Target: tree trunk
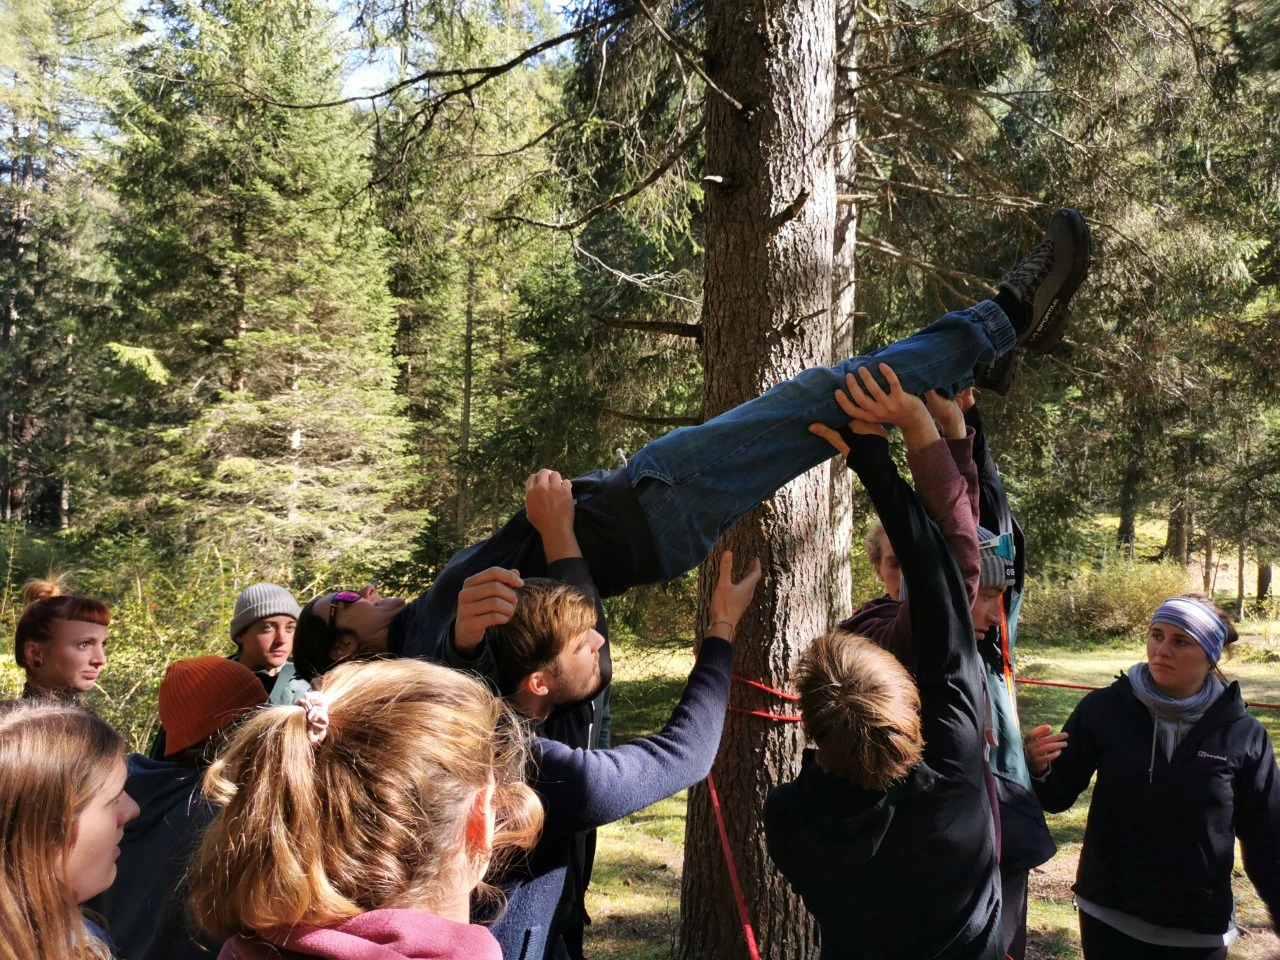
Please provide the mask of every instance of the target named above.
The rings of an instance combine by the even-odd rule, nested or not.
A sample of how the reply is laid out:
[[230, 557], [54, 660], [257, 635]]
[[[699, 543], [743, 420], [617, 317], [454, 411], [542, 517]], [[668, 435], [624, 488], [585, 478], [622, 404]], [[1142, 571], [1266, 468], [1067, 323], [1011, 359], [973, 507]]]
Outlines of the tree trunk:
[[1167, 533], [1163, 553], [1165, 559], [1172, 560], [1185, 568], [1189, 561], [1189, 539], [1191, 523], [1190, 503], [1186, 500], [1182, 498], [1171, 507], [1168, 518]]
[[1216, 560], [1213, 548], [1213, 540], [1206, 535], [1204, 551], [1204, 565], [1202, 574], [1203, 588], [1205, 593], [1211, 596], [1215, 579], [1213, 572]]
[[1265, 564], [1260, 562], [1258, 565], [1257, 578], [1257, 599], [1260, 603], [1270, 594], [1273, 574], [1273, 569], [1271, 564]]
[[[711, 0], [706, 7], [709, 68], [716, 83], [745, 105], [742, 112], [713, 92], [707, 99], [706, 173], [728, 178], [726, 188], [709, 190], [706, 203], [707, 272], [704, 293], [704, 416], [712, 417], [810, 366], [831, 362], [835, 183], [828, 141], [832, 120], [836, 14], [833, 0]], [[735, 672], [776, 687], [788, 687], [790, 666], [808, 641], [830, 625], [832, 550], [830, 473], [817, 469], [793, 482], [728, 532], [723, 543], [741, 563], [758, 554], [766, 574], [735, 642]], [[769, 790], [796, 775], [804, 738], [799, 725], [729, 713], [714, 774], [732, 853], [763, 958], [789, 960], [814, 953], [817, 932], [798, 898], [792, 894], [767, 857], [759, 816]], [[690, 790], [681, 907], [680, 956], [686, 960], [742, 960], [745, 941], [705, 783]], [[715, 559], [702, 568], [700, 618], [705, 624]], [[735, 689], [736, 702], [780, 707], [765, 695]]]
[[[854, 181], [857, 167], [856, 139], [857, 135], [856, 108], [857, 87], [856, 0], [837, 0], [836, 42], [837, 46], [834, 107], [837, 118], [832, 127], [832, 159], [837, 183]], [[859, 208], [853, 204], [837, 206], [833, 242], [832, 283], [832, 356], [852, 356], [855, 327], [856, 287], [856, 234]], [[844, 617], [852, 606], [852, 575], [851, 552], [854, 526], [852, 474], [838, 458], [829, 463], [831, 546], [830, 606], [834, 617]]]
[[1245, 577], [1246, 543], [1242, 538], [1238, 545], [1237, 597], [1234, 615], [1234, 619], [1238, 622], [1243, 620], [1245, 615]]
[[1136, 514], [1140, 481], [1142, 477], [1142, 468], [1138, 457], [1134, 456], [1127, 463], [1124, 471], [1119, 499], [1119, 509], [1120, 515], [1117, 533], [1117, 544], [1128, 556], [1132, 556], [1136, 530]]
[[464, 352], [462, 408], [460, 421], [459, 452], [455, 512], [456, 529], [460, 535], [466, 528], [468, 507], [467, 496], [469, 446], [471, 427], [471, 413], [474, 372], [474, 312], [476, 293], [476, 262], [473, 254], [468, 260], [467, 287], [465, 315]]

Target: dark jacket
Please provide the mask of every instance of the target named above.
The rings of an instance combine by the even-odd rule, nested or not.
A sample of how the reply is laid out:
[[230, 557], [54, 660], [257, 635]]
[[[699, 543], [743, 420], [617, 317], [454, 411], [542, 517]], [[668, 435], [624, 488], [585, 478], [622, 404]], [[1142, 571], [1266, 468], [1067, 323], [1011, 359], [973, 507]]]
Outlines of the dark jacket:
[[[973, 528], [977, 506], [977, 473], [973, 457], [974, 434], [970, 432], [960, 440], [939, 440], [923, 449], [908, 453], [907, 459], [915, 484], [915, 492], [931, 517], [935, 519], [944, 538], [953, 551], [971, 549], [971, 554], [959, 564], [970, 598], [975, 597], [980, 573], [976, 547], [970, 548], [965, 543], [974, 541]], [[916, 656], [910, 613], [913, 600], [909, 585], [907, 599], [901, 602], [887, 596], [870, 601], [839, 625], [841, 629], [866, 637], [891, 652], [914, 673]], [[932, 599], [921, 597], [918, 602], [928, 602]]]
[[128, 756], [128, 775], [125, 790], [140, 806], [140, 815], [125, 826], [115, 883], [85, 905], [104, 916], [120, 956], [128, 960], [208, 960], [217, 954], [218, 943], [199, 933], [186, 908], [188, 864], [197, 847], [201, 833], [213, 816], [212, 808], [197, 794], [201, 772], [193, 767], [134, 754]]
[[[985, 678], [976, 652], [966, 581], [943, 536], [909, 486], [897, 474], [883, 437], [857, 437], [847, 460], [862, 479], [896, 553], [911, 597], [934, 597], [934, 602], [917, 604], [911, 615], [925, 746], [924, 758], [906, 779], [885, 792], [867, 792], [824, 772], [808, 754], [798, 779], [771, 792], [765, 804], [764, 820], [768, 852], [820, 925], [823, 960], [840, 958], [997, 960], [1000, 955], [1000, 895], [992, 811], [983, 762]], [[971, 532], [964, 553], [976, 553], [976, 532]]]
[[[453, 556], [429, 589], [405, 607], [390, 627], [389, 648], [392, 654], [435, 660], [493, 678], [496, 670], [491, 656], [482, 645], [474, 660], [461, 656], [451, 642], [458, 595], [466, 578], [495, 565], [519, 571], [522, 576], [555, 576], [547, 567], [539, 535], [522, 509], [488, 539], [463, 550]], [[634, 586], [661, 580], [649, 528], [624, 467], [611, 471], [596, 471], [572, 480], [575, 503], [575, 532], [596, 589], [603, 598], [617, 595]], [[572, 746], [588, 747], [596, 717], [589, 701], [560, 712], [547, 723], [546, 735]], [[607, 647], [600, 663], [604, 686], [612, 679]]]
[[546, 817], [543, 833], [528, 863], [511, 871], [499, 881], [507, 897], [507, 911], [492, 927], [507, 960], [541, 960], [549, 951], [548, 930], [556, 911], [577, 834], [610, 823], [663, 799], [707, 776], [716, 756], [728, 702], [733, 651], [731, 644], [719, 638], [704, 639], [685, 690], [663, 731], [607, 750], [576, 749], [546, 738], [536, 739], [529, 780], [543, 801]]
[[1007, 637], [1002, 626], [993, 627], [978, 644], [987, 675], [991, 720], [995, 741], [989, 751], [990, 766], [995, 777], [1001, 833], [1001, 871], [1007, 875], [1023, 872], [1047, 862], [1056, 852], [1056, 846], [1039, 803], [1031, 789], [1031, 778], [1026, 766], [1017, 708], [1015, 680], [1016, 624], [1025, 582], [1026, 545], [1022, 530], [1011, 509], [1006, 490], [988, 443], [979, 409], [975, 405], [966, 414], [966, 422], [974, 430], [973, 458], [977, 471], [979, 512], [978, 523], [999, 534], [1012, 534], [1015, 551], [1015, 584], [1004, 593]]
[[1227, 932], [1232, 910], [1231, 874], [1235, 839], [1240, 839], [1246, 871], [1274, 920], [1280, 917], [1280, 782], [1272, 745], [1262, 724], [1246, 711], [1238, 683], [1232, 683], [1187, 734], [1168, 760], [1153, 744], [1156, 728], [1148, 710], [1135, 696], [1126, 676], [1084, 697], [1066, 722], [1067, 749], [1033, 785], [1046, 810], [1054, 813], [1069, 808], [1097, 772], [1074, 890], [1087, 899], [1158, 925], [1217, 935]]

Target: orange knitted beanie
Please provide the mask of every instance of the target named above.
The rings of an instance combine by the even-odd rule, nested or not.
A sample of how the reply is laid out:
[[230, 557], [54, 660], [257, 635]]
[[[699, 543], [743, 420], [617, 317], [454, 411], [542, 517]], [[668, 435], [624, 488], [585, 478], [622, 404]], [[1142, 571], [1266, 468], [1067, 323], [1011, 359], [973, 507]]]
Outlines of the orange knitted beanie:
[[165, 756], [170, 756], [201, 742], [252, 709], [266, 702], [267, 695], [262, 684], [252, 671], [239, 662], [216, 656], [203, 656], [173, 662], [168, 667], [158, 692], [158, 711], [166, 736]]

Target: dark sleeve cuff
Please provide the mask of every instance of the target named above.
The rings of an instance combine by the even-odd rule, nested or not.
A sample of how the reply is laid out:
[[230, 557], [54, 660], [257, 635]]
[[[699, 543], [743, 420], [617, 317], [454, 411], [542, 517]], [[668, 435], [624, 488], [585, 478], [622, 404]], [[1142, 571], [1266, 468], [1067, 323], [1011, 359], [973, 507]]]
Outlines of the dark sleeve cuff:
[[554, 561], [547, 565], [547, 576], [555, 580], [590, 590], [594, 595], [595, 587], [588, 562], [582, 557], [570, 557]]
[[846, 465], [856, 472], [867, 465], [870, 458], [879, 457], [888, 457], [889, 452], [888, 438], [873, 434], [851, 434], [851, 439], [846, 436], [846, 441], [849, 445], [850, 451], [846, 458]]

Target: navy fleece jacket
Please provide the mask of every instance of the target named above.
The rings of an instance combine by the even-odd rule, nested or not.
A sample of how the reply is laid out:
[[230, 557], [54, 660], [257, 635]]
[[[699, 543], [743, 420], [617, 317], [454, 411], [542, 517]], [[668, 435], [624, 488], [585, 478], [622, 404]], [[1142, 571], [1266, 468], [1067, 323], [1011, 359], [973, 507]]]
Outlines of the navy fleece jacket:
[[120, 957], [131, 960], [207, 960], [216, 955], [220, 944], [199, 932], [186, 907], [188, 864], [197, 847], [202, 831], [212, 818], [213, 810], [198, 793], [201, 771], [187, 765], [129, 754], [126, 792], [140, 805], [140, 815], [125, 826], [116, 881], [109, 889], [85, 904], [105, 917]]
[[559, 902], [576, 835], [638, 811], [706, 777], [717, 753], [729, 696], [733, 651], [731, 643], [713, 636], [704, 639], [685, 691], [663, 731], [607, 750], [584, 750], [542, 737], [536, 740], [529, 780], [541, 798], [547, 815], [542, 835], [528, 863], [511, 871], [499, 881], [507, 897], [507, 912], [491, 927], [502, 947], [504, 960], [541, 960], [548, 953], [548, 936]]

